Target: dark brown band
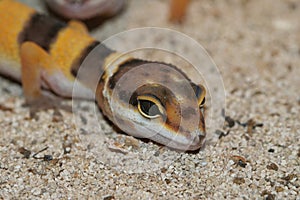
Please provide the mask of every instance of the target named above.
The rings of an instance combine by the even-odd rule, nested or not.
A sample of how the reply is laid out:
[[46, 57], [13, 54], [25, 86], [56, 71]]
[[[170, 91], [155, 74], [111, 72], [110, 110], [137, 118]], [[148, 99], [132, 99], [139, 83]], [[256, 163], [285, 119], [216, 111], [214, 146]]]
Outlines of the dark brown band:
[[50, 46], [56, 38], [60, 30], [66, 27], [67, 26], [66, 24], [48, 16], [42, 14], [37, 13], [33, 14], [31, 18], [20, 34], [19, 39], [19, 43], [21, 44], [26, 41], [31, 41], [37, 44], [47, 51], [49, 51]]

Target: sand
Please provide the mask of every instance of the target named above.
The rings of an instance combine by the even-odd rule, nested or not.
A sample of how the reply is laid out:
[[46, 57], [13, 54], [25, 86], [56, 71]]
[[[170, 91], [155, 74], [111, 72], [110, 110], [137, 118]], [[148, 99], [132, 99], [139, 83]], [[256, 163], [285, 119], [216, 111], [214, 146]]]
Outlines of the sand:
[[[226, 94], [226, 121], [224, 126], [210, 128], [208, 133], [210, 138], [205, 147], [198, 152], [188, 153], [174, 151], [148, 141], [143, 141], [117, 132], [108, 121], [104, 119], [98, 110], [93, 111], [95, 104], [91, 102], [81, 102], [77, 104], [79, 120], [74, 123], [72, 113], [64, 110], [55, 111], [51, 110], [39, 112], [38, 119], [30, 118], [28, 107], [24, 107], [21, 85], [0, 77], [0, 199], [166, 199], [300, 199], [300, 97], [299, 93], [300, 77], [300, 2], [293, 0], [212, 1], [208, 0], [191, 1], [184, 24], [170, 24], [167, 19], [168, 1], [130, 0], [126, 9], [120, 15], [108, 20], [99, 27], [92, 31], [92, 35], [100, 40], [104, 40], [117, 33], [133, 28], [153, 26], [172, 29], [186, 34], [204, 47], [212, 58], [221, 74], [224, 85], [223, 94]], [[123, 41], [122, 45], [136, 46], [153, 36], [149, 34], [135, 40], [133, 45], [131, 41]], [[22, 0], [41, 11], [45, 12], [42, 2], [37, 0]], [[159, 53], [152, 53], [155, 59], [165, 59], [172, 62], [169, 57]], [[195, 55], [195, 49], [186, 48], [186, 53]], [[64, 105], [72, 106], [72, 100], [63, 100]], [[209, 82], [210, 73], [206, 72], [202, 77]], [[176, 41], [172, 45], [183, 45]], [[98, 120], [93, 126], [95, 115]], [[221, 109], [216, 112], [221, 116]]]

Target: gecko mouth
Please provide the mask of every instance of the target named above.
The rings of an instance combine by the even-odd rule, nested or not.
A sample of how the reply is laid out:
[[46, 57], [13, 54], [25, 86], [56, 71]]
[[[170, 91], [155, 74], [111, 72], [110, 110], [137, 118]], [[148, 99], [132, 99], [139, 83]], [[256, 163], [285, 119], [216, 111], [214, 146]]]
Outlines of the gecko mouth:
[[181, 151], [194, 151], [200, 149], [203, 144], [205, 140], [205, 135], [207, 134], [200, 132], [202, 131], [197, 130], [196, 132], [196, 136], [195, 136], [192, 138], [187, 138], [183, 136], [174, 136], [171, 138], [166, 136], [162, 134], [157, 135], [157, 134], [152, 137], [149, 138], [162, 144], [166, 146], [172, 148], [170, 149], [175, 149]]

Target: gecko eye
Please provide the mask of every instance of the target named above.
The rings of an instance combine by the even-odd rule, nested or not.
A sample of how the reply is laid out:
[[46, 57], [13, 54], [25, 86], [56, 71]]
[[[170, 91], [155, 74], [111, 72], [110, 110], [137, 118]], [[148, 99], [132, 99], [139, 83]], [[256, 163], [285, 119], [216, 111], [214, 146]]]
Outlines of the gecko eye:
[[192, 86], [194, 90], [196, 96], [198, 100], [198, 102], [199, 108], [203, 108], [205, 103], [205, 100], [206, 90], [204, 86], [200, 84], [196, 85], [197, 84], [192, 83]]
[[206, 99], [204, 98], [206, 97], [204, 97], [199, 106], [200, 108], [204, 107]]
[[149, 119], [157, 118], [158, 117], [163, 115], [163, 108], [160, 102], [155, 97], [149, 96], [140, 96], [137, 98], [138, 102], [138, 109], [141, 114], [145, 117]]

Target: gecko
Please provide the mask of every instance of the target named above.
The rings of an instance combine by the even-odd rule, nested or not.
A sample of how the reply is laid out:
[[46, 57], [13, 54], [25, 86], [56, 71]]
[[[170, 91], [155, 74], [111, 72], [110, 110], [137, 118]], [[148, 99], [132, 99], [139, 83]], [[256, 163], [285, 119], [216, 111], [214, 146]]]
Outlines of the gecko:
[[[81, 22], [72, 20], [66, 23], [36, 11], [30, 7], [14, 0], [0, 0], [0, 74], [10, 78], [21, 83], [25, 100], [28, 105], [33, 105], [37, 102], [45, 102], [50, 100], [44, 97], [43, 90], [48, 90], [57, 95], [66, 98], [80, 98], [95, 101], [99, 108], [106, 117], [117, 126], [122, 124], [127, 134], [139, 138], [147, 138], [153, 141], [171, 148], [181, 150], [197, 150], [204, 144], [206, 132], [205, 127], [204, 110], [206, 90], [202, 84], [196, 84], [191, 81], [184, 72], [174, 65], [157, 61], [149, 61], [131, 57], [125, 58], [114, 65], [107, 67], [110, 61], [118, 57], [119, 53], [109, 48], [89, 35], [86, 27]], [[130, 87], [133, 82], [145, 79], [147, 83], [136, 89], [133, 93], [123, 90], [112, 99], [113, 92], [124, 74], [143, 65], [150, 70], [138, 74], [134, 79], [128, 82], [125, 88]], [[86, 79], [79, 79], [79, 93], [72, 94], [74, 83], [85, 58], [97, 48], [97, 60], [89, 63], [89, 67], [84, 76], [93, 77], [94, 73], [102, 74], [94, 90]], [[154, 83], [153, 76], [149, 76], [149, 73], [166, 82], [172, 81], [173, 86], [178, 88], [175, 94], [163, 85]], [[182, 86], [182, 81], [180, 77], [186, 78], [193, 92], [189, 93], [186, 88]], [[197, 108], [191, 108], [192, 96], [196, 98]], [[165, 67], [175, 70], [180, 75], [172, 75]], [[112, 105], [118, 106], [118, 112], [114, 113]], [[196, 126], [191, 125], [196, 122]], [[182, 127], [181, 122], [185, 122]], [[127, 97], [128, 101], [124, 101]]]
[[46, 4], [48, 5], [50, 9], [61, 16], [65, 18], [72, 19], [85, 20], [99, 16], [104, 17], [109, 17], [114, 15], [120, 11], [125, 5], [125, 0], [45, 0]]
[[[124, 8], [125, 4], [126, 4], [125, 0], [45, 0], [50, 9], [59, 15], [65, 18], [72, 19], [85, 20], [99, 16], [109, 17], [114, 15]], [[182, 22], [186, 12], [190, 0], [171, 0], [169, 8], [169, 20], [173, 22]]]

